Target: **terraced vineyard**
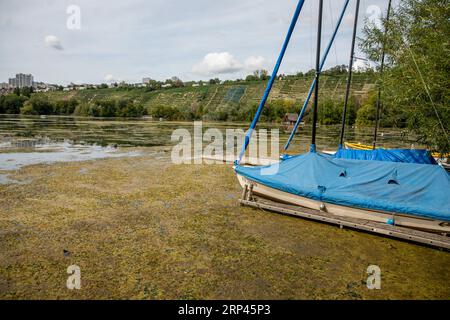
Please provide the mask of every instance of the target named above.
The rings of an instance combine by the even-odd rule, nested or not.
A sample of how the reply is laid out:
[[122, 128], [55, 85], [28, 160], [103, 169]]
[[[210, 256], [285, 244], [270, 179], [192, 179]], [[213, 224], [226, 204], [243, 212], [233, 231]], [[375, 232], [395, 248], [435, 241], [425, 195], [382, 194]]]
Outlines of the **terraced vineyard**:
[[[48, 94], [51, 99], [57, 100], [75, 98], [84, 104], [100, 99], [107, 99], [128, 98], [140, 103], [150, 111], [154, 108], [160, 106], [169, 106], [181, 110], [201, 107], [205, 110], [213, 111], [225, 109], [229, 106], [237, 107], [258, 104], [266, 86], [266, 81], [255, 81], [253, 82], [239, 82], [216, 85], [207, 85], [199, 87], [192, 87], [174, 88], [150, 91], [146, 88], [125, 89], [121, 88], [93, 89], [65, 92], [52, 92]], [[312, 80], [311, 76], [302, 78], [293, 78], [276, 81], [268, 100], [290, 100], [298, 104], [302, 103], [306, 97]], [[339, 76], [323, 76], [321, 83], [321, 97], [336, 100], [343, 99], [345, 91], [346, 75]], [[373, 81], [367, 74], [355, 74], [352, 86], [352, 92], [355, 96], [364, 98], [373, 87]]]

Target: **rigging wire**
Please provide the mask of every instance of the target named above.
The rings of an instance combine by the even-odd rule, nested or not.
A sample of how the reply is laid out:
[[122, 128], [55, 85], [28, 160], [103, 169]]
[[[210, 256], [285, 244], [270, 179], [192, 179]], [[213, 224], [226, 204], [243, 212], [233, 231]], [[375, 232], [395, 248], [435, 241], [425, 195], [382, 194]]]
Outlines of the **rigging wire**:
[[309, 16], [311, 17], [310, 22], [310, 27], [309, 25], [310, 33], [310, 38], [309, 36], [310, 42], [310, 51], [309, 49], [310, 57], [310, 66], [307, 71], [311, 70], [312, 69], [314, 65], [313, 50], [313, 19], [312, 21], [313, 13], [313, 6], [311, 1], [310, 3], [312, 4], [309, 6], [310, 10], [310, 14]]
[[421, 71], [419, 67], [412, 51], [411, 47], [405, 42], [405, 47], [407, 48], [410, 53], [415, 66], [420, 77], [421, 81], [430, 100], [442, 130], [447, 139], [447, 140], [450, 145], [450, 140], [449, 135], [448, 135], [441, 119], [438, 111], [433, 100], [428, 87], [425, 81]]
[[[328, 3], [328, 5], [330, 13], [330, 26], [331, 30], [333, 30], [334, 22], [333, 12], [331, 2], [331, 0], [329, 0]], [[337, 67], [338, 63], [337, 46], [337, 41], [333, 43], [333, 49], [335, 57], [335, 64]]]

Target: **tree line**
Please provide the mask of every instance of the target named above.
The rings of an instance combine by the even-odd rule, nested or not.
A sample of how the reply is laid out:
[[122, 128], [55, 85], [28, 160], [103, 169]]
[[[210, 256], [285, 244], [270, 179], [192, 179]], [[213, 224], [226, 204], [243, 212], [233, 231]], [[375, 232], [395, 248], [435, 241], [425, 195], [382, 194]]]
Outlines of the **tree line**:
[[98, 99], [91, 102], [82, 102], [76, 98], [64, 99], [53, 101], [47, 95], [41, 94], [33, 94], [29, 97], [24, 95], [10, 94], [0, 96], [0, 113], [11, 114], [38, 115], [70, 115], [79, 116], [102, 117], [140, 117], [147, 114], [146, 109], [140, 104], [129, 98], [122, 98], [114, 99], [110, 98], [102, 99]]

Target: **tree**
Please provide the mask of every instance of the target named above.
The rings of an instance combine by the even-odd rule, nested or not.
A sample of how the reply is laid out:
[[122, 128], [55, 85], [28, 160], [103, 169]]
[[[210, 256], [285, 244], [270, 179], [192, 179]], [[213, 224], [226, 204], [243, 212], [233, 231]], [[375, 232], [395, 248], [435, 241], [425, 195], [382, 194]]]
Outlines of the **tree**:
[[24, 109], [21, 110], [21, 112], [26, 112], [27, 114], [31, 114], [48, 115], [53, 113], [55, 107], [54, 107], [53, 103], [49, 100], [48, 96], [41, 95], [37, 94], [33, 94], [24, 106]]
[[325, 74], [337, 76], [338, 75], [346, 74], [348, 71], [347, 66], [345, 65], [337, 65], [335, 66], [330, 68], [323, 72]]
[[23, 87], [21, 90], [21, 94], [27, 97], [30, 97], [33, 92], [34, 92], [33, 87]]
[[174, 87], [184, 87], [184, 85], [183, 81], [179, 78], [175, 76], [174, 76], [172, 77], [171, 78], [171, 79], [166, 80], [166, 83], [168, 83], [172, 85]]
[[401, 114], [405, 118], [408, 129], [417, 134], [419, 142], [423, 143], [432, 149], [445, 153], [450, 151], [450, 109], [449, 105], [450, 97], [450, 60], [448, 56], [450, 25], [450, 2], [446, 0], [404, 0], [392, 12], [388, 23], [385, 18], [382, 22], [383, 28], [388, 30], [387, 35], [373, 23], [367, 22], [363, 30], [364, 39], [361, 43], [361, 48], [368, 58], [374, 61], [380, 61], [381, 51], [384, 42], [386, 51], [386, 69], [382, 79], [378, 76], [378, 82], [382, 89], [382, 119], [388, 114]]
[[161, 118], [169, 120], [176, 120], [180, 119], [181, 115], [179, 110], [176, 108], [169, 106], [163, 105], [159, 105], [157, 106], [151, 110], [151, 115], [156, 118]]
[[27, 98], [23, 96], [19, 96], [15, 94], [10, 94], [5, 96], [4, 95], [0, 101], [1, 105], [0, 106], [0, 113], [13, 114], [19, 114], [20, 112], [20, 108], [22, 108], [24, 103], [27, 99]]

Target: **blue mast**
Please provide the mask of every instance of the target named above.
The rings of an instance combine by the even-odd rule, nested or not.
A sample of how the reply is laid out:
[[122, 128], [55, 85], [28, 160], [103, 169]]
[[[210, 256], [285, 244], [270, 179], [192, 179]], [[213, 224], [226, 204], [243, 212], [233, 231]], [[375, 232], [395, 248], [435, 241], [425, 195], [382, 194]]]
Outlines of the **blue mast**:
[[[317, 74], [311, 85], [306, 99], [299, 114], [298, 118], [290, 135], [288, 140], [285, 145], [284, 149], [287, 150], [304, 115], [307, 106], [309, 102], [316, 85], [317, 79]], [[350, 0], [346, 0], [345, 2], [339, 18], [333, 34], [323, 55], [321, 61], [319, 70], [316, 72], [320, 73], [322, 70], [327, 58], [342, 21], [346, 10]]]
[[277, 77], [278, 71], [289, 43], [292, 34], [294, 29], [300, 13], [304, 4], [305, 0], [299, 0], [285, 39], [282, 48], [275, 66], [266, 88], [264, 94], [250, 127], [245, 136], [245, 140], [239, 155], [239, 159], [235, 161], [238, 165], [241, 160], [249, 144], [252, 133], [255, 128], [264, 107], [269, 95], [276, 77]]

